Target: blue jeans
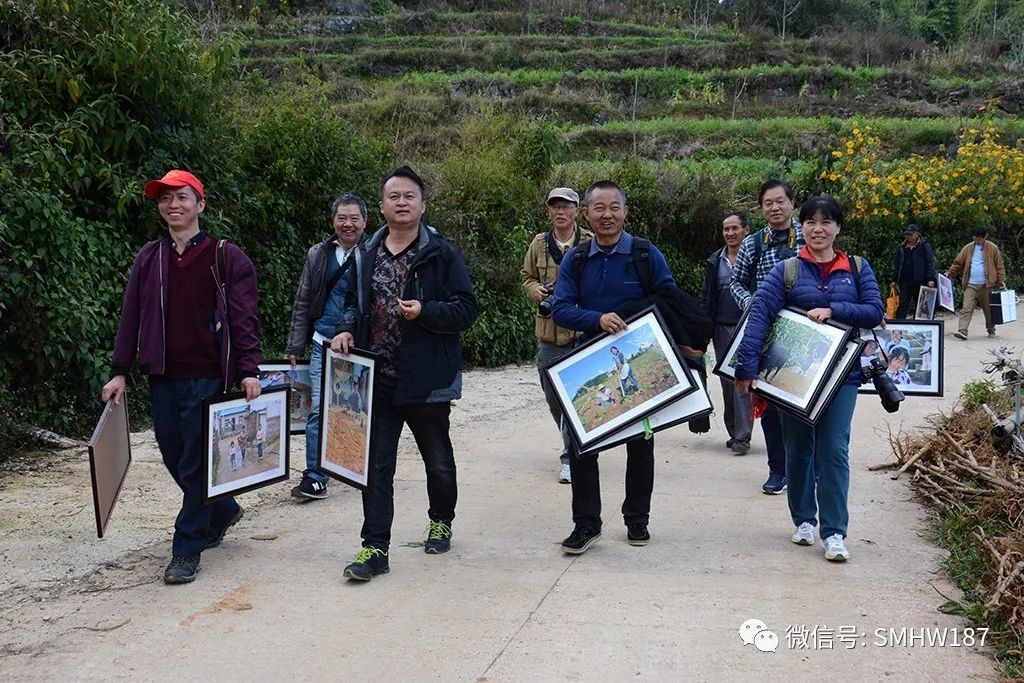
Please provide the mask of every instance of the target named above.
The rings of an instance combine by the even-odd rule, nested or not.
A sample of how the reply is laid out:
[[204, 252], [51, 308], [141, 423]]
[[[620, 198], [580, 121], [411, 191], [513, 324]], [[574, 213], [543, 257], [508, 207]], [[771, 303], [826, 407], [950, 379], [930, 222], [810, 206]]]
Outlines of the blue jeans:
[[780, 410], [785, 439], [788, 484], [787, 497], [794, 527], [806, 522], [816, 526], [820, 515], [820, 537], [824, 539], [836, 534], [846, 537], [849, 517], [847, 503], [849, 484], [849, 445], [852, 418], [857, 398], [857, 386], [844, 385], [817, 424], [812, 426]]
[[314, 341], [312, 346], [310, 362], [311, 406], [307, 420], [305, 432], [306, 438], [306, 468], [303, 474], [320, 483], [326, 484], [327, 478], [325, 474], [317, 468], [320, 444], [319, 437], [320, 426], [319, 421], [321, 406], [321, 385], [323, 358], [323, 350], [321, 345]]
[[784, 412], [771, 404], [763, 413], [761, 419], [761, 425], [765, 440], [769, 469], [769, 473], [778, 473], [787, 476], [787, 453], [783, 435], [784, 432], [781, 417]]
[[209, 505], [203, 505], [205, 486], [206, 446], [202, 439], [203, 399], [222, 393], [223, 378], [166, 380], [150, 377], [150, 388], [155, 436], [166, 467], [183, 492], [182, 506], [176, 518], [172, 549], [173, 555], [199, 555], [207, 546], [209, 537], [216, 534], [234, 518], [240, 508], [233, 498], [225, 498]]
[[541, 384], [550, 413], [559, 429], [563, 446], [560, 456], [561, 464], [569, 464], [570, 458], [570, 452], [573, 444], [568, 425], [564, 423], [559, 402], [551, 385], [543, 380], [544, 372], [543, 367], [549, 364], [572, 349], [573, 343], [560, 346], [553, 343], [539, 341], [536, 362], [541, 379]]

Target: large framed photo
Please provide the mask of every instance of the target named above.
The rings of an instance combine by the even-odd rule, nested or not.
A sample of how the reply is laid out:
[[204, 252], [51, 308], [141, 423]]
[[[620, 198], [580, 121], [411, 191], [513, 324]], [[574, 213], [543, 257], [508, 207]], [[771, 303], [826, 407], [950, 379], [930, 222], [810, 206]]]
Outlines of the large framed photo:
[[290, 386], [280, 386], [264, 390], [258, 398], [247, 402], [244, 393], [235, 392], [206, 399], [203, 429], [206, 449], [204, 502], [211, 502], [289, 479], [289, 415]]
[[299, 360], [293, 370], [289, 360], [270, 360], [259, 365], [259, 379], [263, 390], [287, 385], [291, 388], [290, 423], [290, 434], [296, 434], [304, 433], [308, 416], [312, 410], [312, 393], [309, 360]]
[[859, 361], [864, 344], [863, 340], [851, 336], [846, 343], [844, 351], [838, 362], [835, 370], [826, 382], [820, 395], [806, 415], [796, 415], [800, 419], [813, 425], [817, 423], [821, 416], [830, 405], [838, 392], [845, 383], [849, 374], [854, 367], [859, 367]]
[[658, 410], [647, 417], [612, 435], [590, 446], [587, 453], [605, 450], [618, 446], [644, 433], [646, 422], [653, 434], [709, 414], [714, 410], [705, 385], [701, 381], [701, 375], [693, 371], [692, 375], [699, 389]]
[[656, 308], [651, 307], [627, 320], [628, 329], [613, 335], [600, 335], [558, 359], [544, 370], [546, 378], [553, 388], [580, 453], [591, 451], [593, 445], [647, 417], [665, 406], [699, 389], [698, 385], [670, 337]]
[[[811, 321], [805, 312], [794, 307], [785, 307], [777, 316], [763, 346], [760, 358], [760, 369], [753, 391], [773, 403], [803, 418], [808, 417], [846, 349], [846, 342], [852, 329], [847, 325], [830, 320], [822, 323]], [[739, 325], [726, 353], [717, 362], [714, 373], [735, 381], [735, 370], [738, 364], [738, 352], [749, 317], [745, 314]]]
[[915, 320], [933, 320], [938, 298], [938, 289], [925, 286], [920, 286], [915, 315]]
[[331, 476], [358, 489], [367, 490], [371, 483], [371, 428], [373, 400], [376, 375], [377, 359], [374, 355], [353, 349], [349, 354], [335, 353], [330, 347], [330, 342], [324, 342], [320, 421], [320, 447], [318, 467]]
[[952, 280], [941, 273], [937, 274], [939, 297], [938, 304], [942, 307], [952, 312], [955, 312], [954, 292]]
[[[873, 358], [884, 364], [886, 373], [905, 395], [942, 396], [944, 391], [943, 320], [922, 320], [918, 321], [886, 320], [883, 327], [872, 330], [861, 330], [861, 337], [865, 343], [861, 356], [861, 366], [868, 366]], [[876, 393], [870, 380], [859, 388], [860, 393]]]
[[88, 443], [89, 463], [97, 534], [99, 538], [103, 538], [114, 507], [122, 488], [131, 460], [130, 432], [126, 404], [126, 396], [122, 395], [120, 403], [116, 405], [113, 399], [107, 401], [93, 434]]

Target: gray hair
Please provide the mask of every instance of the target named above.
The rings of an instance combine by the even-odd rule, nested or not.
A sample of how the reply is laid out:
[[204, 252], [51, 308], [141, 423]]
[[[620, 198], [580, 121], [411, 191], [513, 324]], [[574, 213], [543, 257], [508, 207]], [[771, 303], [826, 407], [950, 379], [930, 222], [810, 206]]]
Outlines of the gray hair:
[[343, 193], [333, 200], [331, 211], [332, 221], [339, 207], [343, 205], [357, 205], [364, 221], [366, 221], [368, 214], [367, 206], [364, 200], [358, 195], [354, 193]]

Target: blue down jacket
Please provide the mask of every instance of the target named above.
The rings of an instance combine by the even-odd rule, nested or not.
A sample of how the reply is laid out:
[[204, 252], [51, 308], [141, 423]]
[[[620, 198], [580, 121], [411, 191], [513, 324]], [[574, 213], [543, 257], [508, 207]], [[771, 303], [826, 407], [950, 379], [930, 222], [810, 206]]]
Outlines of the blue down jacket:
[[[874, 328], [883, 320], [884, 307], [875, 275], [865, 259], [859, 274], [859, 287], [854, 282], [849, 260], [845, 254], [837, 251], [840, 257], [827, 279], [823, 280], [820, 267], [804, 249], [800, 255], [798, 276], [791, 290], [786, 291], [784, 279], [784, 262], [777, 263], [758, 289], [752, 303], [742, 341], [738, 353], [739, 362], [736, 373], [738, 379], [755, 379], [759, 374], [762, 350], [772, 324], [784, 306], [793, 306], [805, 310], [817, 308], [832, 308], [832, 320], [861, 328]], [[846, 384], [860, 385], [859, 367], [855, 367], [846, 380]]]

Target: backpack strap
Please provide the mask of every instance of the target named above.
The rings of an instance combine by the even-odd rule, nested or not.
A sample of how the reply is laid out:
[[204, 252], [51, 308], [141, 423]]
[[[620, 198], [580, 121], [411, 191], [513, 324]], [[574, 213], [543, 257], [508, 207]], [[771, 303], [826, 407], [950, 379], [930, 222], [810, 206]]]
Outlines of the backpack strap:
[[225, 291], [225, 297], [228, 284], [225, 275], [226, 271], [225, 262], [225, 249], [227, 241], [226, 239], [220, 239], [217, 244], [215, 256], [215, 266], [218, 278]]
[[791, 257], [784, 260], [784, 281], [785, 289], [788, 293], [792, 289], [798, 277], [799, 271], [799, 261], [798, 257]]
[[587, 257], [590, 251], [592, 239], [588, 239], [579, 242], [575, 247], [573, 253], [572, 272], [573, 278], [577, 285], [577, 289], [581, 285], [583, 273], [585, 266]]
[[652, 292], [652, 270], [650, 253], [651, 251], [651, 242], [643, 238], [634, 238], [631, 255], [629, 260], [635, 271], [645, 295], [649, 296]]

